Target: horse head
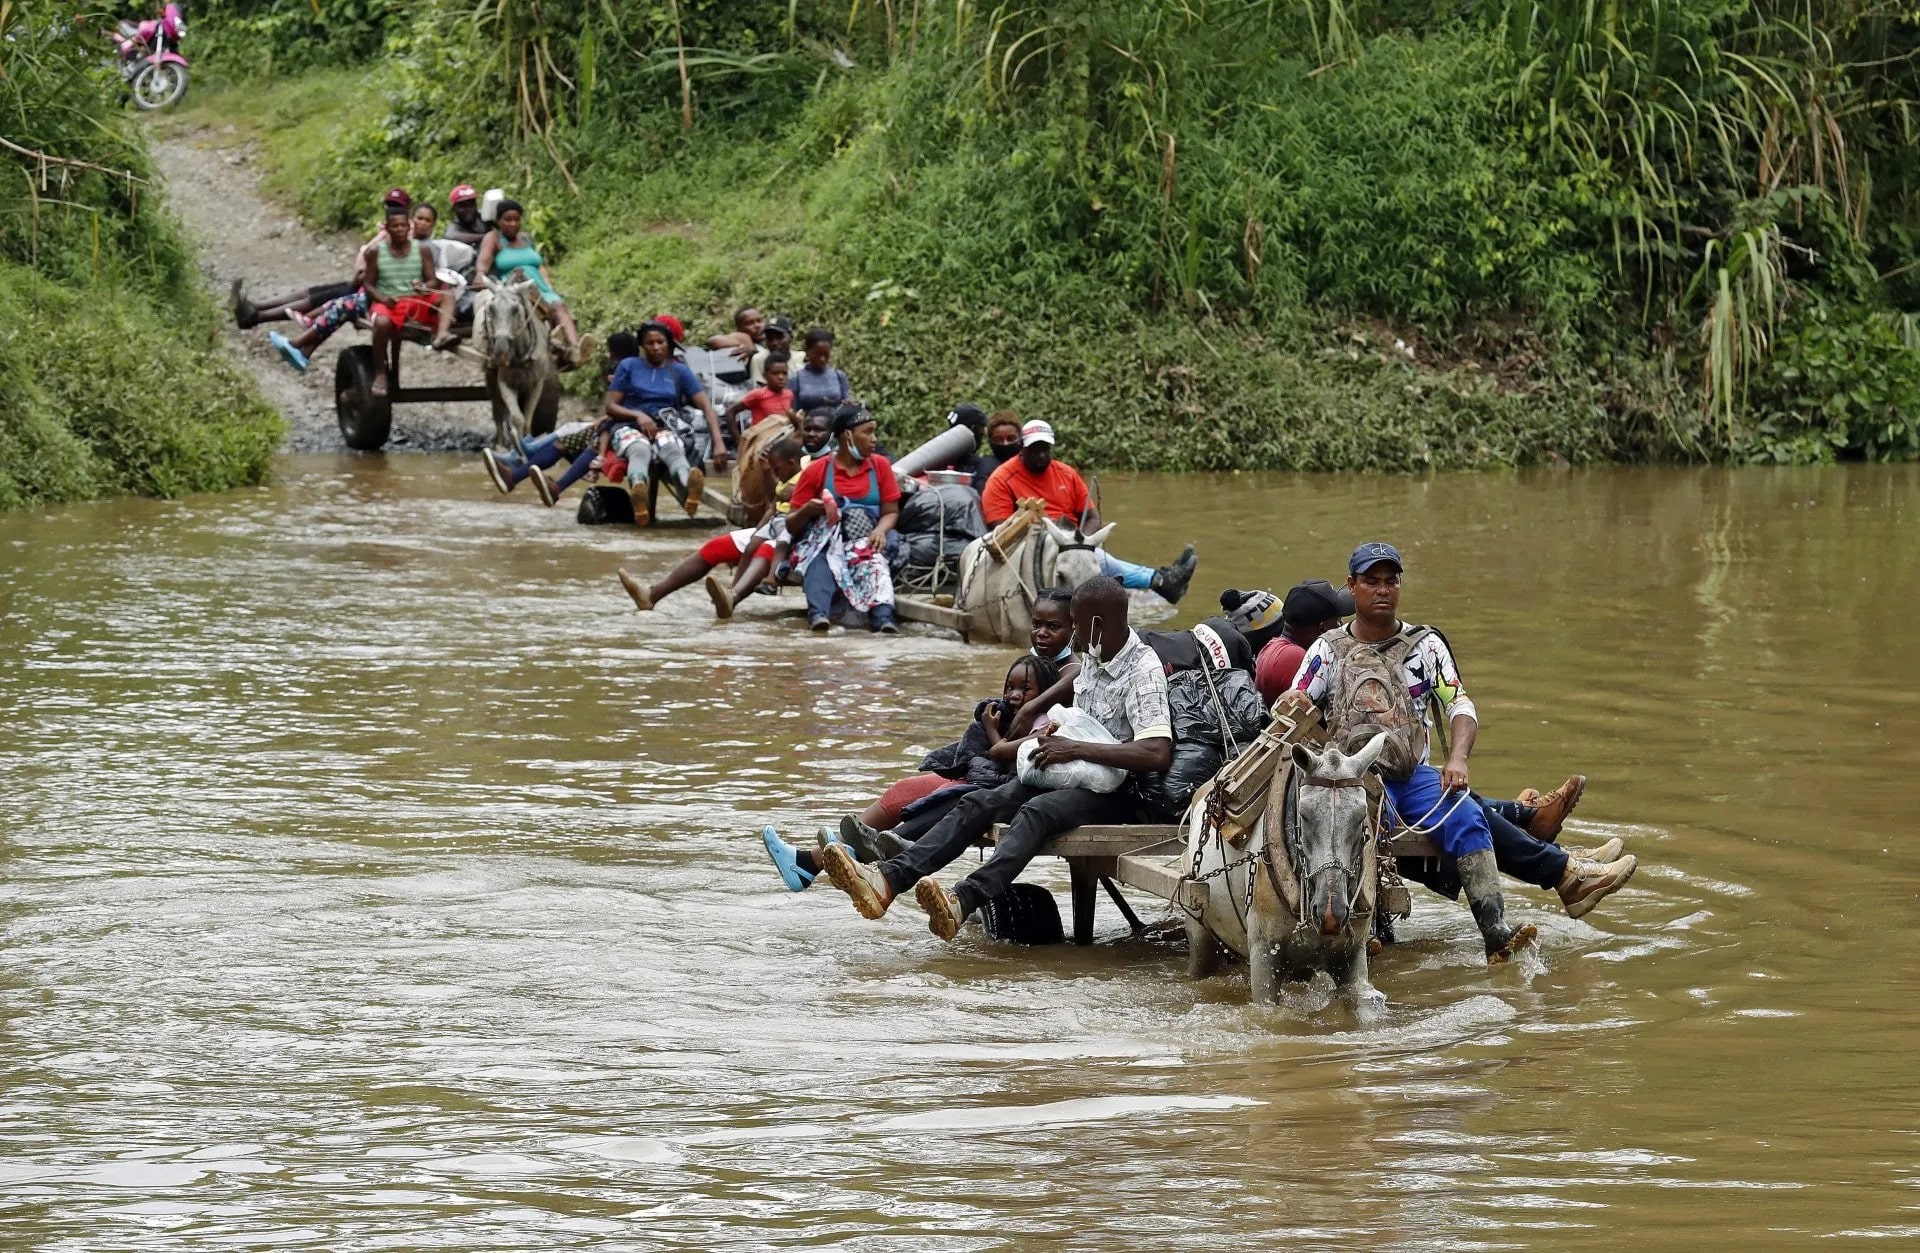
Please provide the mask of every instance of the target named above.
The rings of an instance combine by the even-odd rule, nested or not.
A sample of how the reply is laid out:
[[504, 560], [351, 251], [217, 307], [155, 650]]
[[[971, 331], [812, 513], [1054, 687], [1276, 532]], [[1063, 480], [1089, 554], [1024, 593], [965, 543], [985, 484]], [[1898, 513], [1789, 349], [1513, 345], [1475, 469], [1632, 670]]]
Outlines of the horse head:
[[1116, 525], [1109, 524], [1088, 535], [1075, 528], [1069, 528], [1051, 519], [1045, 519], [1045, 532], [1054, 550], [1052, 564], [1052, 585], [1070, 590], [1101, 574], [1099, 549]]
[[480, 344], [489, 364], [497, 371], [524, 365], [532, 358], [535, 349], [537, 316], [533, 304], [535, 285], [531, 280], [517, 279], [504, 284], [486, 278], [476, 299], [474, 339]]
[[1295, 828], [1290, 834], [1292, 862], [1302, 881], [1301, 904], [1302, 923], [1316, 926], [1323, 937], [1339, 936], [1348, 926], [1350, 905], [1358, 897], [1369, 835], [1364, 777], [1378, 759], [1389, 737], [1384, 731], [1372, 737], [1357, 753], [1348, 754], [1333, 746], [1317, 749], [1301, 744], [1292, 748]]

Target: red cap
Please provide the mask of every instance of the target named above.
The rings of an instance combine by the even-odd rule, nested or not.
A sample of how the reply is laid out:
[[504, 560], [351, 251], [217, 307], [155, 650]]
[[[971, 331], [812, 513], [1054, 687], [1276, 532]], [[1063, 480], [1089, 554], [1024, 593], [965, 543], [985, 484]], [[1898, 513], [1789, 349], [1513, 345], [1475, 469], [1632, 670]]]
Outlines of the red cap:
[[664, 326], [671, 332], [676, 343], [682, 343], [685, 339], [685, 331], [684, 326], [678, 318], [670, 314], [656, 314], [652, 320]]
[[411, 196], [404, 188], [395, 187], [390, 189], [385, 195], [384, 202], [390, 205], [397, 205], [410, 208], [412, 203]]
[[477, 199], [477, 191], [472, 185], [462, 184], [455, 187], [449, 195], [449, 205], [455, 205], [464, 201]]

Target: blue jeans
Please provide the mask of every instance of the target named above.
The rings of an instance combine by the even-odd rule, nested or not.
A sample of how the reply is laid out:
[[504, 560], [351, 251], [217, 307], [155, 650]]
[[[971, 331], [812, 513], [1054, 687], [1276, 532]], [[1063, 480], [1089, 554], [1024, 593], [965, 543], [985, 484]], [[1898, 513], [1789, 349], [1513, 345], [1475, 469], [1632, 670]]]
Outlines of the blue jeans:
[[1487, 817], [1498, 868], [1502, 873], [1538, 887], [1551, 889], [1557, 887], [1567, 867], [1569, 855], [1556, 845], [1536, 839], [1520, 827], [1521, 807], [1514, 801], [1481, 802]]
[[1143, 590], [1151, 588], [1153, 576], [1156, 572], [1154, 568], [1126, 561], [1100, 549], [1098, 553], [1101, 574], [1117, 579], [1126, 588]]
[[1405, 780], [1385, 782], [1385, 790], [1399, 816], [1400, 825], [1440, 826], [1431, 837], [1441, 851], [1456, 858], [1493, 849], [1493, 844], [1487, 815], [1478, 799], [1471, 795], [1444, 795], [1439, 770], [1423, 762]]

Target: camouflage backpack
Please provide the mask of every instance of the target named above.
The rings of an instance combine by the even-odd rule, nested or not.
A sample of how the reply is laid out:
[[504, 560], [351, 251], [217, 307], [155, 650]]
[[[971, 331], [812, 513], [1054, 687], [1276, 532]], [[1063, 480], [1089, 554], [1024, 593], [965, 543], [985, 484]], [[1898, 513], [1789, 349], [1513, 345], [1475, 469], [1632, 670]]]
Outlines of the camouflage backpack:
[[1432, 628], [1408, 625], [1390, 639], [1376, 643], [1362, 642], [1345, 629], [1330, 632], [1323, 637], [1335, 661], [1324, 709], [1330, 740], [1347, 752], [1356, 752], [1381, 730], [1389, 733], [1389, 739], [1378, 761], [1378, 772], [1388, 780], [1403, 780], [1428, 758], [1429, 734], [1404, 680], [1404, 664]]

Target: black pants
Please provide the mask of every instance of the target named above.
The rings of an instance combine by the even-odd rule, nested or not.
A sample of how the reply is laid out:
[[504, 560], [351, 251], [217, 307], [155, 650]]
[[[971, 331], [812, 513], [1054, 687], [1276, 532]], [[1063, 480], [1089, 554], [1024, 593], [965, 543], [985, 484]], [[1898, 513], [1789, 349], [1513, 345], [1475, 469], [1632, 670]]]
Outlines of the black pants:
[[881, 870], [895, 894], [904, 893], [922, 878], [950, 864], [997, 823], [1008, 824], [990, 859], [956, 885], [955, 891], [965, 912], [971, 913], [1006, 890], [1049, 839], [1076, 826], [1124, 822], [1133, 816], [1136, 808], [1129, 787], [1113, 793], [1098, 793], [1080, 789], [1042, 791], [1014, 781], [993, 789], [985, 789], [966, 794], [949, 813], [906, 852], [882, 864]]
[[349, 282], [317, 285], [307, 289], [307, 295], [311, 308], [316, 309], [328, 302], [351, 294], [358, 289], [356, 284]]
[[910, 816], [903, 818], [892, 830], [892, 834], [909, 843], [916, 842], [934, 828], [968, 793], [961, 793], [948, 797], [939, 792], [918, 803], [922, 806]]
[[1515, 822], [1518, 806], [1512, 802], [1481, 802], [1487, 819], [1498, 869], [1501, 873], [1538, 887], [1549, 889], [1557, 887], [1565, 871], [1569, 858], [1564, 850], [1531, 836]]

